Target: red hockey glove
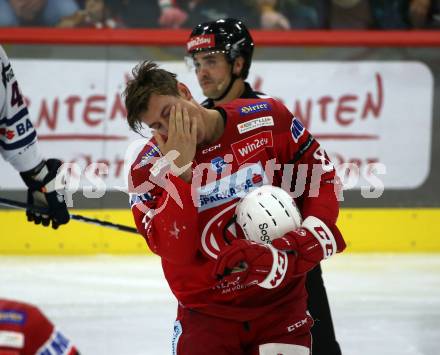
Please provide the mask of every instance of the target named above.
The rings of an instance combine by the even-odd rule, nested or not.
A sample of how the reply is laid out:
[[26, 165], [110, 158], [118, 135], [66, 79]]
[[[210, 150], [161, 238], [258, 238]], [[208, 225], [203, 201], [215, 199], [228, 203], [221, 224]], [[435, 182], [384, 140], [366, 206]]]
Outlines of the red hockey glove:
[[228, 281], [236, 280], [239, 276], [239, 282], [244, 285], [258, 284], [261, 288], [274, 288], [280, 285], [283, 280], [287, 270], [288, 264], [287, 253], [277, 250], [270, 245], [264, 245], [248, 240], [240, 239], [234, 241], [228, 246], [221, 251], [214, 269], [214, 276], [220, 279], [224, 278]]
[[335, 225], [330, 229], [326, 224], [316, 217], [310, 216], [303, 221], [302, 227], [288, 233], [283, 236], [272, 241], [272, 246], [281, 251], [292, 252], [296, 253], [294, 274], [301, 274], [307, 272], [313, 268], [323, 259], [328, 258], [337, 252], [342, 251], [345, 247], [345, 243], [338, 229]]

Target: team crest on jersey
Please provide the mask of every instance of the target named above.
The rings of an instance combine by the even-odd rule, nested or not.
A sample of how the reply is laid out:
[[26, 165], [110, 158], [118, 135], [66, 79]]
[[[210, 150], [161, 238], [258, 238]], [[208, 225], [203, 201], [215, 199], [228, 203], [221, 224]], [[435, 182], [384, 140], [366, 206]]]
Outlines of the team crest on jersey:
[[232, 151], [238, 163], [238, 164], [242, 164], [262, 151], [267, 147], [273, 147], [273, 137], [271, 131], [264, 131], [245, 138], [235, 143], [231, 144]]
[[[238, 201], [228, 206], [212, 217], [209, 221], [205, 226], [202, 232], [201, 241], [202, 249], [206, 255], [214, 259], [216, 259], [221, 249], [227, 245], [225, 240], [223, 237], [223, 233], [229, 233], [225, 230], [227, 227], [228, 223], [234, 215], [235, 208], [238, 203]], [[228, 231], [232, 234], [234, 234], [234, 231]], [[228, 228], [231, 229], [233, 225]]]
[[253, 104], [239, 107], [238, 109], [240, 116], [242, 116], [265, 111], [269, 111], [272, 109], [271, 105], [267, 102], [260, 102]]
[[26, 319], [26, 314], [23, 312], [18, 311], [14, 310], [1, 310], [0, 313], [0, 324], [11, 324], [22, 325], [25, 323]]
[[295, 143], [298, 143], [299, 138], [304, 134], [305, 130], [304, 126], [303, 125], [299, 120], [294, 117], [293, 116], [291, 126], [290, 128], [292, 137]]
[[270, 126], [274, 126], [273, 116], [263, 116], [265, 117], [260, 117], [244, 122], [241, 123], [237, 125], [237, 128], [240, 134], [242, 134], [259, 128], [262, 127]]
[[198, 197], [198, 208], [199, 212], [205, 211], [215, 207], [224, 205], [230, 203], [227, 207], [224, 207], [206, 223], [202, 231], [201, 240], [202, 249], [207, 256], [216, 259], [220, 250], [226, 243], [223, 237], [224, 233], [228, 235], [236, 236], [235, 225], [229, 223], [234, 213], [238, 200], [254, 189], [268, 183], [268, 178], [261, 163], [255, 163], [253, 164], [244, 164], [239, 170], [232, 174], [202, 186], [197, 189]]

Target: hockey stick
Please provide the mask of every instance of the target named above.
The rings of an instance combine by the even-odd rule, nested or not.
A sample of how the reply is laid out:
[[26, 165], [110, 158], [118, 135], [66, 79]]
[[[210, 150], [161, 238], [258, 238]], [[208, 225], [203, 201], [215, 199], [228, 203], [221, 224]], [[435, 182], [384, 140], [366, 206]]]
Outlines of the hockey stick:
[[[70, 218], [77, 221], [101, 226], [118, 230], [138, 234], [137, 229], [129, 226], [113, 223], [106, 221], [101, 220], [87, 217], [80, 215], [74, 214], [70, 214]], [[0, 197], [0, 205], [2, 205], [15, 208], [26, 209], [42, 214], [48, 214], [48, 210], [44, 208], [27, 204], [19, 201], [16, 201]]]

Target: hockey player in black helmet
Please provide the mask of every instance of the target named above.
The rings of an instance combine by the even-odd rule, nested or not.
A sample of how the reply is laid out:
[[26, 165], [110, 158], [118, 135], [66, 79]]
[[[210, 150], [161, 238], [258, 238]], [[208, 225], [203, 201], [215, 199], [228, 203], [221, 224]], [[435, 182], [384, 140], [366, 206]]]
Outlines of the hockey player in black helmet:
[[238, 97], [245, 98], [258, 98], [261, 93], [254, 92], [249, 84], [245, 81], [248, 75], [252, 60], [254, 45], [253, 40], [248, 30], [242, 21], [230, 18], [198, 24], [193, 30], [187, 43], [187, 51], [190, 56], [190, 60], [194, 66], [197, 78], [204, 94], [208, 98], [201, 104], [206, 107], [212, 107], [218, 104], [228, 102]]
[[[238, 98], [257, 98], [267, 96], [255, 90], [245, 81], [250, 69], [254, 47], [253, 39], [242, 21], [229, 18], [199, 24], [193, 30], [187, 43], [187, 51], [194, 66], [197, 78], [204, 94], [208, 98], [201, 104], [208, 108], [227, 103]], [[341, 355], [340, 347], [336, 339], [329, 305], [320, 264], [307, 274], [306, 287], [309, 295], [308, 300], [308, 308], [316, 323], [311, 330], [313, 338], [313, 355]]]

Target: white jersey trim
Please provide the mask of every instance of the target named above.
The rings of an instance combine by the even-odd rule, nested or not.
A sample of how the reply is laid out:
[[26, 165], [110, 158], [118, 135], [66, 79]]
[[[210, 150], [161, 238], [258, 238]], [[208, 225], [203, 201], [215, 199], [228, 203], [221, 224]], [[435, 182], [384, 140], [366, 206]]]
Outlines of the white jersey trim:
[[0, 347], [7, 347], [11, 348], [20, 349], [24, 347], [24, 334], [20, 332], [12, 331], [0, 331]]

